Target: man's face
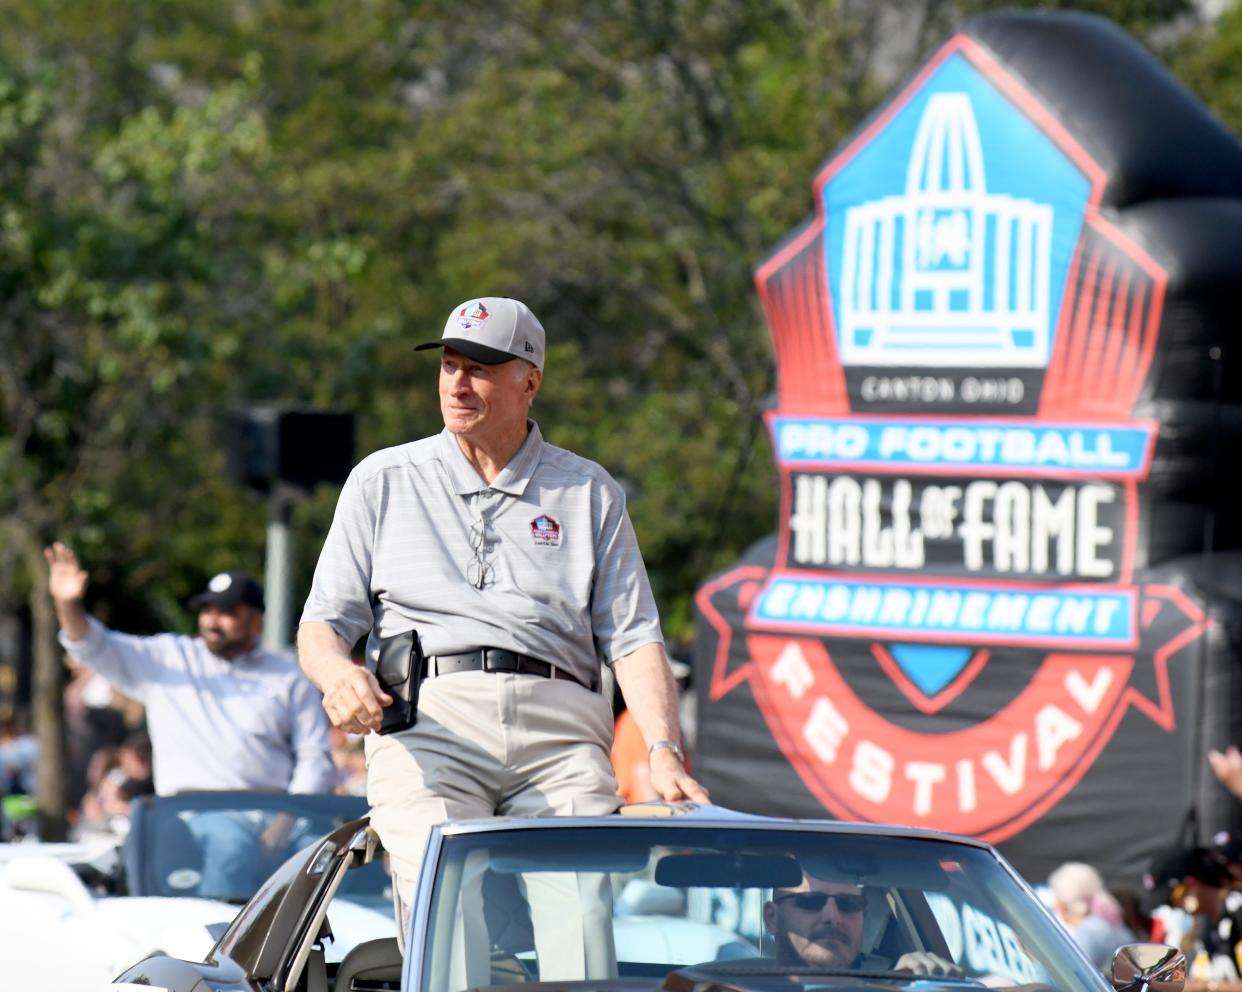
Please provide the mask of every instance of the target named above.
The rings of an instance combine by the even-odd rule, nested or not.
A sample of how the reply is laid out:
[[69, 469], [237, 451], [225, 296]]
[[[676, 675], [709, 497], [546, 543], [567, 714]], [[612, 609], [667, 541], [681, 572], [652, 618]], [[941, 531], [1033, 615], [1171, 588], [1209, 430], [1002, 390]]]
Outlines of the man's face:
[[442, 415], [448, 431], [470, 442], [485, 444], [488, 440], [505, 438], [524, 432], [529, 405], [541, 383], [541, 372], [529, 363], [518, 359], [494, 365], [479, 363], [450, 348], [445, 348], [440, 369], [439, 390]]
[[198, 628], [204, 642], [209, 651], [221, 658], [230, 660], [252, 649], [257, 642], [262, 629], [262, 612], [251, 606], [243, 604], [227, 609], [208, 605], [201, 609], [198, 616]]
[[764, 909], [765, 922], [776, 941], [778, 958], [782, 963], [841, 968], [850, 968], [859, 954], [862, 940], [864, 895], [861, 887], [847, 883], [825, 881], [805, 875], [799, 888], [778, 890]]

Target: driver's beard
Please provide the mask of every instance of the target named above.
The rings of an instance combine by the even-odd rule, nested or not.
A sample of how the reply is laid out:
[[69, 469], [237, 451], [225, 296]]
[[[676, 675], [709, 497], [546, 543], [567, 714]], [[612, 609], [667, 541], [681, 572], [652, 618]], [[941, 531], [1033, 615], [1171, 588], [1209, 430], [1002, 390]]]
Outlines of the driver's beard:
[[802, 964], [802, 959], [794, 949], [786, 932], [774, 934], [777, 961], [783, 964], [798, 965]]
[[834, 968], [850, 968], [854, 966], [854, 961], [841, 960], [838, 955], [827, 950], [821, 944], [817, 946], [822, 955], [815, 960], [808, 961], [794, 946], [787, 931], [774, 934], [774, 941], [778, 963], [797, 966], [814, 966], [821, 965]]

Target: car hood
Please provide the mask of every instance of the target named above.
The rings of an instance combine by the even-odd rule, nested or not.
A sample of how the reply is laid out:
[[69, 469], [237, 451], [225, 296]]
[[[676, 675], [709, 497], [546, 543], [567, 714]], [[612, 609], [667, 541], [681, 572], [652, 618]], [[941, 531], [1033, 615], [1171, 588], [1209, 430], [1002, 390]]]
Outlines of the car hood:
[[102, 987], [127, 966], [157, 951], [186, 960], [202, 960], [215, 942], [207, 928], [213, 924], [226, 923], [238, 912], [238, 907], [220, 902], [191, 898], [137, 897], [102, 897], [84, 910], [57, 915], [32, 913], [27, 919], [6, 918], [6, 935], [12, 939], [4, 954], [5, 988], [35, 988], [55, 992]]
[[[120, 897], [98, 901], [95, 917], [101, 931], [113, 934], [109, 948], [108, 979], [145, 956], [158, 951], [167, 956], [193, 962], [203, 961], [217, 941], [207, 930], [214, 924], [228, 924], [240, 909], [236, 905], [197, 898]], [[342, 897], [333, 904], [330, 920], [333, 936], [326, 949], [325, 960], [337, 964], [352, 947], [365, 941], [395, 936], [396, 930], [392, 906], [386, 902], [381, 909]]]
[[98, 922], [106, 921], [138, 940], [152, 945], [152, 949], [190, 961], [203, 960], [215, 942], [207, 928], [215, 924], [227, 924], [236, 916], [239, 906], [221, 901], [188, 897], [116, 897], [99, 899], [96, 905], [96, 917]]

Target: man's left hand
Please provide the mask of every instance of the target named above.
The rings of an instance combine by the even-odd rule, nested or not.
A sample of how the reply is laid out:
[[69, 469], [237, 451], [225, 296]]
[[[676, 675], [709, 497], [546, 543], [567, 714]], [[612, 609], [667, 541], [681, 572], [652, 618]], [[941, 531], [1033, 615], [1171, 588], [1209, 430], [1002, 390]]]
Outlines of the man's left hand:
[[710, 803], [710, 797], [706, 789], [689, 774], [680, 760], [667, 748], [654, 751], [650, 759], [650, 781], [655, 792], [665, 801], [689, 800], [705, 804]]

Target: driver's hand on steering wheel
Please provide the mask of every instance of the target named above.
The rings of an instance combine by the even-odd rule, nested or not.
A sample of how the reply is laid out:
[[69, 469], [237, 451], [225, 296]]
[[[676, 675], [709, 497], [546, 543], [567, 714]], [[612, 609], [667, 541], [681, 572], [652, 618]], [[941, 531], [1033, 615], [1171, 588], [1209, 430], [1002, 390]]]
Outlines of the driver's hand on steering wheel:
[[916, 951], [903, 954], [894, 965], [892, 971], [905, 972], [924, 977], [945, 977], [962, 978], [966, 976], [965, 970], [960, 966], [933, 953], [924, 951]]

